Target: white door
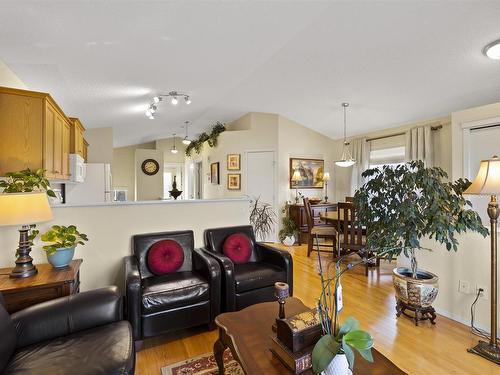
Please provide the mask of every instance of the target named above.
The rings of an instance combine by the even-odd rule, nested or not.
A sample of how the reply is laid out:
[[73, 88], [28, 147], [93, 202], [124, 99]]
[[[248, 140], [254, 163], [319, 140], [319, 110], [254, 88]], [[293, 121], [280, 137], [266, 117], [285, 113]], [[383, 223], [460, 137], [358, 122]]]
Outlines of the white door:
[[279, 216], [276, 209], [275, 188], [276, 184], [275, 167], [275, 155], [274, 151], [251, 151], [246, 153], [246, 194], [253, 200], [259, 197], [259, 202], [270, 204], [276, 215], [276, 224], [275, 224], [272, 232], [265, 238], [257, 238], [261, 241], [276, 241], [276, 235], [277, 221]]

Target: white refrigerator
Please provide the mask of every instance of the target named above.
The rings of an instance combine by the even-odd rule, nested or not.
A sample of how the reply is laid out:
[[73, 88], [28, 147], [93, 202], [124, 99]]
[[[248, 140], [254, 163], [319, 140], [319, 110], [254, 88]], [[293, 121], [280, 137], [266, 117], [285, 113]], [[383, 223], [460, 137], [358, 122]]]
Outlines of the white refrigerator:
[[77, 203], [93, 203], [112, 202], [112, 181], [111, 168], [110, 164], [98, 163], [86, 163], [85, 182], [73, 184], [66, 184], [66, 203], [70, 204]]

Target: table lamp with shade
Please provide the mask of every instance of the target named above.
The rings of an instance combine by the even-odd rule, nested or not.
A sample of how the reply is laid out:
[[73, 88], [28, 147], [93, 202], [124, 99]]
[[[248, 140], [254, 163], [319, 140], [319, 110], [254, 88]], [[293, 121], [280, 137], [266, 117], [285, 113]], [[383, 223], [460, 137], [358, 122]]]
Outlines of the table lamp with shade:
[[490, 200], [487, 211], [490, 219], [491, 257], [491, 306], [490, 310], [491, 316], [491, 333], [489, 342], [480, 341], [475, 347], [468, 349], [468, 351], [479, 355], [500, 365], [500, 347], [497, 343], [497, 223], [500, 212], [496, 197], [500, 192], [500, 158], [493, 156], [493, 158], [488, 160], [482, 160], [476, 177], [464, 194], [486, 195], [490, 195]]
[[17, 258], [15, 262], [16, 266], [11, 270], [10, 277], [15, 278], [23, 278], [32, 276], [36, 274], [37, 270], [32, 262], [33, 260], [30, 255], [31, 247], [31, 242], [28, 237], [30, 227], [28, 225], [48, 221], [52, 219], [52, 212], [45, 192], [31, 192], [29, 193], [4, 193], [0, 194], [0, 226], [22, 226], [19, 230], [20, 235], [19, 246], [16, 252]]
[[329, 172], [324, 172], [323, 176], [323, 180], [325, 184], [325, 195], [324, 199], [325, 203], [328, 203], [328, 195], [327, 186], [329, 179], [330, 181], [330, 176]]
[[298, 195], [298, 182], [302, 181], [302, 177], [300, 172], [299, 169], [295, 169], [291, 178], [291, 181], [295, 182], [295, 189], [296, 193], [295, 198], [295, 202], [297, 205], [299, 200]]

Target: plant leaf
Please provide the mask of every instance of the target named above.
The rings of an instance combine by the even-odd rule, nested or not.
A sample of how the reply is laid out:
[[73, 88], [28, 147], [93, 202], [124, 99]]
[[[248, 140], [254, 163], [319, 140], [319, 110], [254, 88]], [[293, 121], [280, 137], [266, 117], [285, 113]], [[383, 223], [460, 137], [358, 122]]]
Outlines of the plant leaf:
[[359, 322], [354, 318], [350, 316], [346, 318], [339, 331], [339, 337], [341, 337], [351, 331], [356, 330], [359, 328]]
[[358, 350], [363, 350], [370, 349], [373, 345], [373, 340], [372, 336], [368, 332], [359, 330], [354, 330], [356, 331], [351, 331], [344, 335], [342, 339], [345, 343], [353, 347]]
[[329, 335], [324, 335], [316, 344], [313, 349], [312, 356], [313, 372], [317, 374], [321, 373], [325, 369], [326, 369], [335, 356], [337, 355], [340, 349], [340, 344], [335, 340], [333, 336]]

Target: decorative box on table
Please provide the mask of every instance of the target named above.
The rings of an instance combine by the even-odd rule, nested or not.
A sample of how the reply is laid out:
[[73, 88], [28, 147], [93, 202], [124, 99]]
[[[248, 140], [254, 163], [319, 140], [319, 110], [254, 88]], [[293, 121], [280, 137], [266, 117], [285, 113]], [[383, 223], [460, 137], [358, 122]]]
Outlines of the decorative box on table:
[[286, 319], [277, 319], [277, 339], [287, 347], [293, 353], [297, 352], [315, 344], [321, 337], [322, 333], [320, 318], [320, 316], [317, 309], [311, 309], [311, 310], [304, 312]]

